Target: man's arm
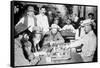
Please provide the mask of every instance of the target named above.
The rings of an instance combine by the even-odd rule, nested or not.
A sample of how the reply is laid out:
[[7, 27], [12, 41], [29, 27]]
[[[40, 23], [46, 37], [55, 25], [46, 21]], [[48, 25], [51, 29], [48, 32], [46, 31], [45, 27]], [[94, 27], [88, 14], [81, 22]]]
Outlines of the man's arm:
[[71, 48], [75, 48], [76, 47], [81, 46], [81, 44], [83, 44], [82, 40], [80, 39], [76, 41], [72, 43], [71, 43], [69, 47]]
[[24, 22], [24, 17], [22, 17], [16, 25], [15, 27], [21, 23], [23, 24]]
[[75, 34], [76, 31], [74, 27], [72, 26], [74, 25], [71, 25], [71, 29]]
[[62, 29], [62, 30], [66, 30], [67, 26], [66, 24]]
[[45, 28], [44, 31], [47, 32], [49, 31], [49, 24], [47, 16], [46, 16], [45, 20], [46, 19], [45, 27], [43, 28]]

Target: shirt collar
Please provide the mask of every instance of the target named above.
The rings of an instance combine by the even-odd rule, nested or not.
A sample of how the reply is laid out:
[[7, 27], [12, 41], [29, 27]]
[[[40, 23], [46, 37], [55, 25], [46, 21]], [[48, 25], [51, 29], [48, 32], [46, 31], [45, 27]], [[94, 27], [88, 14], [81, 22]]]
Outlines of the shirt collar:
[[89, 35], [93, 34], [94, 33], [92, 29], [88, 34]]

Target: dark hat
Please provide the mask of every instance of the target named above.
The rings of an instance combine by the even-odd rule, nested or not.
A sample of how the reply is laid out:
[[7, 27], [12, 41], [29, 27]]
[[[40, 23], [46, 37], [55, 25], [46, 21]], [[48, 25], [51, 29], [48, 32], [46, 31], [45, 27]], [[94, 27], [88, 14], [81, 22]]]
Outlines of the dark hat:
[[93, 13], [89, 13], [88, 16], [90, 15], [94, 16], [94, 14]]
[[33, 28], [33, 32], [35, 32], [35, 34], [39, 34], [43, 33], [41, 28], [37, 26], [34, 26]]

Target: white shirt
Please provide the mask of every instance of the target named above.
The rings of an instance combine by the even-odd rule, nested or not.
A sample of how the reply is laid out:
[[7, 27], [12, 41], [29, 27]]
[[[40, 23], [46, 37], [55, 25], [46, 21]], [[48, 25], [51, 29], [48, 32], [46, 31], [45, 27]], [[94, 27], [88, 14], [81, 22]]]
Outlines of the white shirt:
[[39, 26], [43, 31], [45, 33], [49, 31], [49, 26], [48, 19], [46, 15], [45, 15], [40, 14], [36, 16], [37, 20], [37, 26]]
[[91, 31], [82, 38], [77, 41], [76, 41], [72, 43], [71, 43], [70, 47], [76, 47], [81, 45], [82, 43], [83, 45], [81, 55], [84, 56], [93, 56], [96, 49], [96, 37], [93, 31]]
[[69, 30], [69, 29], [75, 32], [75, 30], [73, 26], [71, 25], [66, 25], [61, 29], [64, 30]]
[[[35, 26], [34, 22], [34, 18], [32, 16], [28, 16], [28, 28], [29, 26], [28, 30], [32, 32], [34, 26]], [[24, 24], [24, 17], [22, 17], [18, 23], [17, 25], [20, 23]]]

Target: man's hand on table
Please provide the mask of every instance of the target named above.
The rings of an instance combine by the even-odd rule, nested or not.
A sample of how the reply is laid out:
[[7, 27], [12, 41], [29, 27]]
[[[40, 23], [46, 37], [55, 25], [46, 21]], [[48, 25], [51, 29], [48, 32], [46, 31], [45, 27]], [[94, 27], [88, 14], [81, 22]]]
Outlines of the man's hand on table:
[[66, 49], [69, 49], [70, 47], [70, 45], [66, 45]]
[[52, 46], [55, 42], [56, 41], [50, 41], [50, 45]]

